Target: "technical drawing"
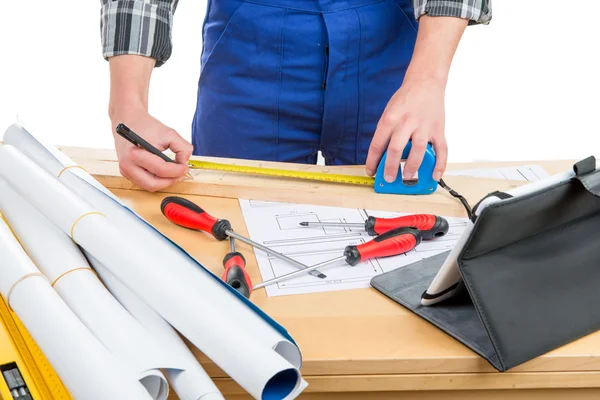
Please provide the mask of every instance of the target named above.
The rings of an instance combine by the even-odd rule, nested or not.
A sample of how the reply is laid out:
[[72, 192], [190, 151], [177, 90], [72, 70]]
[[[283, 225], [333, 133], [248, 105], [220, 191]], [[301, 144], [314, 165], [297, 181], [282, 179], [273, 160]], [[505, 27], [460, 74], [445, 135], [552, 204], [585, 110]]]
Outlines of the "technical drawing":
[[[282, 203], [240, 200], [240, 204], [246, 223], [250, 238], [276, 251], [294, 259], [308, 266], [323, 262], [343, 255], [346, 246], [362, 244], [373, 239], [364, 229], [343, 227], [302, 227], [299, 222], [336, 222], [363, 223], [371, 215], [388, 218], [403, 215], [399, 213], [368, 211], [368, 210]], [[423, 242], [415, 249], [398, 256], [374, 259], [351, 266], [342, 261], [319, 270], [328, 276], [325, 280], [308, 274], [265, 287], [267, 294], [271, 296], [364, 288], [370, 287], [370, 280], [377, 275], [439, 253], [451, 249], [466, 225], [466, 218], [447, 218], [451, 226], [447, 235], [433, 241]], [[263, 281], [297, 270], [294, 266], [275, 258], [270, 254], [255, 249], [255, 253]]]

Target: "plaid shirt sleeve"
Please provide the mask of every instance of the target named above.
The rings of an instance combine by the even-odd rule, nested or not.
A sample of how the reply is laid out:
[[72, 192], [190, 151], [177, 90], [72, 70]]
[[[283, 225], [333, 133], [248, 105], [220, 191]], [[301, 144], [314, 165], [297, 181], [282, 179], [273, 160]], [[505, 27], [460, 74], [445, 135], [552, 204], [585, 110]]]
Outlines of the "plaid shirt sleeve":
[[171, 33], [173, 16], [177, 6], [178, 0], [101, 0], [101, 34], [102, 54], [105, 59], [114, 56], [126, 54], [142, 55], [156, 59], [156, 67], [163, 65], [171, 55], [172, 50]]
[[491, 7], [491, 0], [413, 0], [415, 16], [417, 19], [421, 16], [425, 14], [432, 16], [449, 16], [467, 19], [470, 25], [483, 24], [489, 24], [492, 16]]
[[[172, 50], [171, 34], [173, 17], [179, 0], [101, 0], [101, 34], [102, 54], [105, 59], [116, 55], [131, 54], [146, 56], [155, 59], [157, 68], [162, 65], [170, 58]], [[425, 14], [436, 16], [451, 16], [468, 19], [470, 25], [479, 24], [488, 24], [491, 18], [491, 0], [413, 0], [416, 19]]]

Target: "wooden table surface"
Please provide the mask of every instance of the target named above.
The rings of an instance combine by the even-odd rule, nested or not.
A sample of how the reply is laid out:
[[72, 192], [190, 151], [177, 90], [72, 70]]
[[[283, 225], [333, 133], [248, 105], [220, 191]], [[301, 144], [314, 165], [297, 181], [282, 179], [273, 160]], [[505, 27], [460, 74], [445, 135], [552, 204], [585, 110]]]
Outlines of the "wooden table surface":
[[[600, 333], [592, 334], [506, 372], [499, 373], [481, 357], [442, 331], [371, 288], [362, 289], [268, 298], [262, 288], [253, 293], [251, 300], [286, 328], [295, 339], [303, 353], [304, 363], [301, 372], [310, 385], [299, 399], [484, 399], [524, 398], [565, 399], [569, 398], [600, 399]], [[180, 228], [164, 218], [158, 206], [167, 193], [150, 193], [139, 190], [123, 189], [124, 182], [117, 183], [98, 169], [97, 163], [79, 158], [79, 162], [150, 223], [183, 247], [207, 268], [220, 275], [222, 270], [222, 259], [228, 250], [228, 242], [218, 242], [211, 236]], [[194, 195], [186, 188], [181, 195], [199, 204], [213, 215], [229, 219], [237, 231], [246, 236], [247, 231], [236, 196]], [[213, 378], [227, 399], [247, 398], [244, 391], [209, 360], [189, 344], [209, 374]], [[253, 250], [240, 242], [238, 248], [247, 258], [247, 268], [254, 283], [262, 281]], [[453, 186], [474, 204], [480, 197], [477, 186], [481, 181], [470, 179]], [[552, 162], [538, 162], [550, 173], [562, 172], [572, 167], [572, 160]], [[406, 203], [409, 213], [419, 208], [418, 200], [395, 196], [392, 209], [399, 210]], [[507, 163], [451, 164], [448, 169], [487, 167], [521, 164]], [[453, 214], [446, 212], [439, 214], [463, 216], [462, 208], [456, 207]], [[433, 205], [427, 203], [426, 207], [429, 211]]]

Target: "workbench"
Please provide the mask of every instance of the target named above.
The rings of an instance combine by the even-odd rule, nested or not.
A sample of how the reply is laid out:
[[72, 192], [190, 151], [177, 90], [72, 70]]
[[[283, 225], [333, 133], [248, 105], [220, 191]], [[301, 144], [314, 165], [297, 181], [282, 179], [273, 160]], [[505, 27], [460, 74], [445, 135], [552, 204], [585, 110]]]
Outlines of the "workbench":
[[[268, 298], [262, 288], [253, 293], [251, 300], [287, 329], [297, 342], [303, 354], [304, 363], [301, 372], [310, 385], [300, 399], [465, 399], [600, 399], [600, 333], [592, 334], [506, 372], [499, 373], [481, 357], [445, 333], [373, 289], [353, 290]], [[448, 216], [466, 216], [462, 205], [440, 188], [434, 195], [382, 197], [346, 188], [335, 189], [325, 183], [279, 182], [256, 177], [235, 177], [225, 173], [208, 174], [203, 171], [192, 171], [194, 181], [175, 185], [164, 192], [152, 193], [143, 191], [119, 176], [117, 163], [113, 153], [86, 149], [63, 148], [64, 152], [81, 165], [155, 227], [180, 245], [209, 269], [220, 276], [222, 272], [222, 260], [228, 249], [228, 241], [220, 242], [208, 235], [180, 228], [167, 220], [160, 212], [160, 201], [169, 194], [176, 193], [197, 203], [214, 215], [228, 219], [240, 234], [248, 235], [237, 197], [296, 202], [356, 207], [361, 205], [393, 211], [430, 212]], [[523, 183], [461, 177], [448, 177], [447, 182], [473, 205], [485, 194], [497, 189], [505, 190]], [[194, 352], [227, 399], [249, 399], [242, 389], [188, 342]], [[448, 170], [516, 165], [532, 163], [541, 165], [551, 174], [572, 168], [573, 160], [551, 162], [485, 163], [450, 164]], [[252, 249], [240, 243], [238, 248], [247, 258], [247, 268], [254, 283], [260, 282], [261, 278]], [[363, 167], [341, 167], [337, 168], [291, 165], [285, 168], [354, 172], [363, 171]], [[266, 163], [237, 160], [248, 165], [270, 165]]]

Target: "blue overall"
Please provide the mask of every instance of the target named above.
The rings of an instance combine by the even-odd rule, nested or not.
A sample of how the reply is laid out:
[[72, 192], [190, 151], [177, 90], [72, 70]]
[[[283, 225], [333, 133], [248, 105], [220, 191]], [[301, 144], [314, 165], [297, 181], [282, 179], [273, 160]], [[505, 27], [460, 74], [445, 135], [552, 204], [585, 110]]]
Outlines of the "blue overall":
[[203, 26], [203, 44], [196, 110], [192, 126], [192, 140], [195, 155], [315, 164], [319, 149], [328, 165], [364, 164], [376, 126], [388, 101], [401, 85], [413, 52], [417, 29], [411, 0], [208, 0], [207, 12]]

